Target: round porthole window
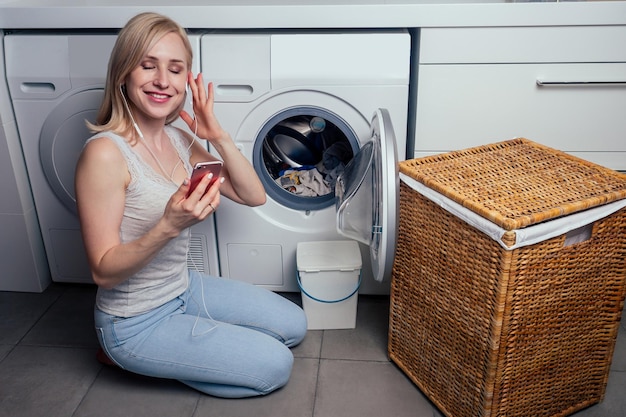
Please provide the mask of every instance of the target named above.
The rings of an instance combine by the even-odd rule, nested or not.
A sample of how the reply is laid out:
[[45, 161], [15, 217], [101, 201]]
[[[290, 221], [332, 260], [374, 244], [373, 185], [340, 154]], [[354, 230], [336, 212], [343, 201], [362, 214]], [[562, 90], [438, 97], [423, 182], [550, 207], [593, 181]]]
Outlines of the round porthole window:
[[358, 139], [350, 127], [340, 118], [325, 110], [312, 107], [300, 107], [286, 110], [274, 116], [264, 125], [255, 141], [253, 153], [253, 164], [266, 189], [268, 196], [284, 206], [299, 210], [319, 210], [334, 204], [334, 190], [337, 176], [342, 173], [348, 163], [358, 151], [359, 147]]

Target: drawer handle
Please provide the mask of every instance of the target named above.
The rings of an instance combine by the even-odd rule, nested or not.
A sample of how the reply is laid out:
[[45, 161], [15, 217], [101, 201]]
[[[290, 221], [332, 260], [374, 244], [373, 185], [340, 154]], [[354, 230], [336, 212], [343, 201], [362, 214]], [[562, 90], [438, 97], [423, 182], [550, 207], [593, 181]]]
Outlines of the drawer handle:
[[540, 87], [561, 86], [610, 86], [614, 85], [619, 86], [626, 86], [626, 81], [553, 81], [536, 79], [536, 85]]

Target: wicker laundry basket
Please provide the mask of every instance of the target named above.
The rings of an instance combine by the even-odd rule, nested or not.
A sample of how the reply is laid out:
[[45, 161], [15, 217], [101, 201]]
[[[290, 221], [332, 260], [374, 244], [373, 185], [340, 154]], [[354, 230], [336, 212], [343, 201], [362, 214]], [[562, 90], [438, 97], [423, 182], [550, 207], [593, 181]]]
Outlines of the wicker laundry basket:
[[[564, 416], [603, 400], [626, 289], [626, 208], [620, 208], [580, 229], [590, 234], [569, 244], [570, 231], [515, 248], [521, 235], [532, 226], [545, 227], [558, 220], [566, 225], [570, 217], [626, 203], [626, 176], [523, 138], [399, 163], [401, 174], [442, 198], [428, 198], [401, 180], [399, 234], [392, 279], [388, 351], [391, 358], [446, 416]], [[449, 208], [452, 204], [502, 229], [501, 240], [495, 239]]]

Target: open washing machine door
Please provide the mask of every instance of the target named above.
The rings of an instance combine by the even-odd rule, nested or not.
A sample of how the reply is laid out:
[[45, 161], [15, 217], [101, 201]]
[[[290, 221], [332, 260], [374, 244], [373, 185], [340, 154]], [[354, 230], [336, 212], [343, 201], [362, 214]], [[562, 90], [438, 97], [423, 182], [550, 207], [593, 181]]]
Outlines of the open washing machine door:
[[397, 228], [398, 193], [399, 185], [396, 140], [389, 114], [386, 109], [378, 109], [374, 115], [371, 124], [371, 139], [363, 145], [358, 153], [346, 167], [345, 171], [339, 177], [335, 188], [337, 217], [337, 231], [344, 236], [362, 242], [370, 247], [373, 278], [380, 282], [391, 273], [395, 251]]

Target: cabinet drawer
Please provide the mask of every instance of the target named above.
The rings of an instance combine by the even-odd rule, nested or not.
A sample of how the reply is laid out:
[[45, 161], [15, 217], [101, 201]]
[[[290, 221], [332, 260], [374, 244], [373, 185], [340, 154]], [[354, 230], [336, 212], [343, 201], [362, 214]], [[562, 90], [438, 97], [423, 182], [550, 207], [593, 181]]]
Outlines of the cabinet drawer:
[[517, 27], [453, 28], [423, 28], [420, 33], [420, 49], [419, 56], [420, 64], [457, 63], [551, 63], [618, 62], [626, 62], [626, 26], [578, 26], [576, 27]]
[[[626, 170], [626, 119], [623, 114], [626, 107], [626, 64], [521, 64], [499, 65], [420, 65], [416, 111], [415, 152], [416, 157], [470, 147], [517, 137], [525, 137], [614, 169]], [[561, 83], [557, 81], [622, 81], [622, 84]], [[539, 86], [536, 80], [552, 80], [558, 83]]]

